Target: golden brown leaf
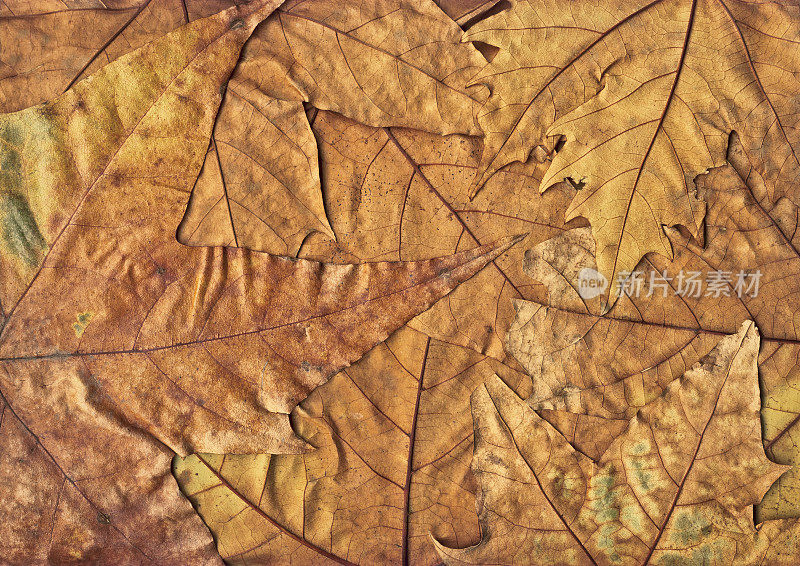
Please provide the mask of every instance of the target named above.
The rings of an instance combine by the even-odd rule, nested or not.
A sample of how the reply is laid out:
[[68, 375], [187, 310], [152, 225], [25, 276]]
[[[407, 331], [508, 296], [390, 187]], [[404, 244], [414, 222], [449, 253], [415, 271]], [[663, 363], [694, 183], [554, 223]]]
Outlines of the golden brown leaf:
[[333, 114], [321, 112], [313, 125], [321, 147], [321, 171], [328, 184], [325, 195], [325, 205], [337, 236], [336, 243], [317, 236], [308, 239], [301, 250], [301, 256], [325, 261], [346, 262], [385, 260], [418, 260], [450, 253], [495, 239], [501, 235], [529, 232], [527, 239], [496, 260], [492, 265], [411, 323], [411, 327], [439, 340], [468, 348], [502, 361], [506, 358], [502, 340], [513, 317], [512, 298], [538, 299], [541, 285], [535, 285], [522, 271], [522, 257], [525, 249], [564, 231], [563, 218], [552, 210], [564, 210], [574, 191], [564, 184], [543, 195], [531, 196], [529, 189], [534, 188], [541, 174], [541, 166], [532, 162], [496, 176], [477, 199], [470, 202], [465, 194], [479, 157], [480, 140], [458, 135], [443, 138], [414, 130], [366, 128]]
[[517, 0], [509, 10], [478, 23], [464, 37], [497, 44], [502, 50], [474, 82], [489, 85], [494, 95], [479, 117], [488, 137], [476, 189], [497, 169], [514, 160], [522, 160], [546, 136], [566, 136], [564, 148], [557, 152], [540, 188], [569, 177], [583, 187], [571, 204], [566, 218], [587, 217], [598, 243], [597, 260], [600, 271], [611, 280], [610, 295], [617, 297], [619, 275], [631, 271], [647, 252], [673, 254], [661, 226], [684, 225], [694, 236], [701, 232], [703, 205], [694, 195], [693, 178], [711, 166], [723, 165], [729, 132], [736, 130], [751, 161], [767, 182], [770, 203], [793, 194], [800, 167], [797, 155], [797, 97], [800, 87], [795, 76], [800, 66], [795, 45], [800, 34], [797, 6], [784, 3], [753, 3], [736, 0], [657, 0], [649, 2], [604, 2], [601, 9], [588, 2], [558, 3], [541, 0]]
[[[7, 142], [3, 209], [6, 229], [2, 304], [8, 317], [0, 342], [0, 354], [15, 375], [22, 371], [44, 380], [55, 367], [67, 372], [89, 371], [120, 404], [119, 414], [145, 427], [176, 451], [296, 451], [302, 448], [289, 428], [288, 413], [309, 391], [352, 362], [402, 324], [469, 277], [514, 242], [481, 247], [451, 257], [412, 264], [324, 265], [229, 249], [190, 249], [175, 242], [174, 235], [188, 191], [202, 160], [226, 68], [215, 49], [228, 57], [228, 70], [236, 59], [225, 51], [225, 42], [192, 23], [184, 32], [199, 52], [176, 53], [158, 67], [141, 55], [146, 53], [164, 62], [165, 40], [152, 43], [134, 59], [124, 57], [50, 104], [5, 116], [1, 129]], [[210, 65], [220, 68], [216, 85], [199, 73]], [[126, 84], [140, 85], [141, 90], [117, 90]]]
[[230, 564], [277, 563], [292, 555], [293, 564], [351, 563], [368, 564], [438, 564], [438, 559], [429, 539], [429, 532], [453, 544], [469, 544], [478, 541], [479, 533], [474, 511], [474, 482], [469, 471], [472, 440], [471, 420], [466, 409], [471, 391], [496, 371], [501, 372], [512, 386], [527, 393], [525, 376], [485, 356], [433, 340], [413, 330], [403, 329], [316, 391], [293, 413], [293, 426], [316, 450], [299, 456], [231, 456], [199, 455], [176, 461], [176, 477], [218, 539], [220, 553]]
[[[179, 241], [191, 245], [235, 245], [261, 251], [294, 255], [305, 237], [316, 231], [334, 238], [323, 208], [315, 140], [303, 111], [303, 100], [322, 108], [332, 108], [365, 123], [380, 126], [403, 125], [438, 132], [456, 131], [478, 133], [472, 114], [486, 94], [482, 88], [464, 89], [465, 82], [486, 62], [470, 44], [460, 43], [461, 30], [430, 0], [376, 3], [339, 10], [340, 5], [326, 0], [285, 4], [250, 40], [226, 92], [203, 169], [178, 232]], [[0, 57], [9, 69], [0, 76], [4, 111], [19, 109], [60, 93], [80, 76], [177, 26], [232, 5], [230, 0], [148, 0], [101, 5], [40, 8], [29, 14], [18, 5], [19, 17], [11, 18], [0, 29], [7, 50]], [[465, 8], [473, 17], [485, 6], [444, 5], [458, 17]], [[38, 49], [56, 43], [59, 49]]]
[[295, 255], [305, 238], [314, 231], [334, 239], [322, 200], [316, 142], [303, 109], [304, 101], [319, 109], [333, 110], [370, 126], [406, 126], [436, 133], [480, 133], [472, 116], [486, 97], [483, 87], [466, 88], [467, 81], [486, 62], [470, 43], [461, 43], [461, 29], [431, 0], [374, 1], [362, 5], [325, 0], [300, 0], [287, 3], [256, 30], [231, 81], [203, 172], [193, 190], [192, 200], [178, 233], [179, 240], [190, 245], [235, 245], [273, 253]]
[[[2, 299], [4, 324], [0, 338], [0, 383], [8, 405], [72, 486], [89, 484], [97, 471], [102, 475], [87, 492], [86, 501], [102, 510], [103, 517], [119, 517], [129, 538], [143, 509], [164, 494], [163, 467], [171, 449], [184, 454], [194, 450], [237, 451], [300, 451], [306, 447], [290, 429], [287, 412], [313, 389], [506, 250], [517, 238], [436, 259], [417, 262], [386, 262], [357, 265], [328, 265], [232, 249], [184, 247], [173, 238], [187, 195], [202, 163], [223, 85], [249, 32], [274, 6], [260, 3], [194, 22], [110, 64], [51, 103], [0, 117], [2, 148]], [[140, 530], [155, 548], [175, 532], [157, 524]], [[4, 520], [13, 525], [18, 501], [10, 497], [2, 511]], [[134, 502], [114, 494], [142, 492], [143, 500]], [[94, 549], [91, 532], [84, 536], [89, 555]], [[79, 447], [94, 438], [90, 455]], [[117, 455], [129, 443], [129, 454]], [[194, 535], [187, 529], [187, 546]], [[142, 441], [137, 449], [131, 435]]]
[[0, 481], [5, 488], [0, 506], [0, 548], [4, 564], [20, 565], [41, 564], [146, 564], [162, 566], [187, 564], [222, 565], [211, 534], [186, 500], [180, 494], [169, 472], [172, 450], [112, 419], [100, 419], [92, 405], [66, 401], [93, 395], [82, 384], [67, 380], [54, 380], [49, 385], [53, 397], [64, 401], [43, 406], [36, 412], [38, 437], [0, 397]]
[[[321, 108], [331, 108], [366, 123], [378, 126], [403, 125], [438, 132], [478, 133], [472, 114], [485, 96], [482, 88], [465, 89], [464, 84], [486, 62], [470, 44], [460, 43], [461, 29], [430, 0], [401, 3], [381, 2], [340, 10], [340, 4], [324, 0], [288, 4], [261, 26], [250, 40], [226, 92], [203, 169], [178, 232], [179, 241], [191, 245], [235, 245], [261, 251], [294, 255], [305, 237], [314, 231], [334, 237], [323, 209], [315, 141], [302, 107], [305, 100]], [[9, 19], [0, 30], [11, 49], [0, 54], [8, 70], [0, 76], [0, 88], [6, 95], [1, 109], [14, 110], [37, 103], [59, 93], [85, 73], [184, 23], [233, 4], [228, 0], [147, 0], [134, 4], [43, 10]], [[473, 6], [469, 13], [479, 13], [481, 6]], [[87, 42], [85, 28], [93, 29]], [[60, 49], [42, 48], [57, 43]]]
[[[657, 289], [650, 297], [646, 284], [639, 295], [624, 295], [607, 314], [600, 298], [583, 300], [576, 290], [581, 268], [594, 268], [593, 241], [587, 229], [574, 230], [537, 247], [526, 255], [526, 272], [549, 287], [549, 297], [545, 304], [517, 302], [517, 318], [508, 336], [508, 348], [534, 379], [534, 394], [528, 401], [570, 438], [577, 448], [595, 458], [600, 456], [612, 439], [593, 435], [586, 422], [598, 418], [623, 421], [660, 394], [669, 383], [710, 351], [720, 334], [732, 331], [741, 320], [753, 318], [762, 330], [764, 343], [760, 356], [765, 449], [775, 461], [796, 466], [776, 483], [759, 507], [759, 519], [797, 517], [798, 470], [797, 426], [800, 421], [800, 399], [797, 395], [798, 339], [796, 332], [797, 273], [800, 269], [797, 234], [798, 209], [785, 198], [770, 210], [763, 200], [763, 184], [745, 162], [743, 153], [735, 150], [728, 159], [737, 166], [717, 169], [698, 180], [701, 194], [710, 202], [707, 220], [708, 247], [704, 249], [671, 231], [676, 253], [674, 261], [649, 255], [637, 266], [646, 282], [653, 273], [671, 278], [669, 289]], [[679, 274], [693, 272], [728, 272], [732, 280], [718, 297], [703, 292], [697, 297], [676, 294]], [[756, 296], [734, 293], [736, 272], [761, 273], [759, 290]], [[566, 410], [582, 416], [558, 414]]]
[[[404, 547], [410, 564], [438, 564], [438, 559], [426, 535], [431, 531], [452, 544], [476, 543], [479, 535], [474, 518], [474, 483], [469, 474], [472, 427], [467, 409], [468, 395], [486, 376], [496, 372], [524, 395], [530, 386], [514, 360], [506, 360], [501, 341], [512, 319], [511, 297], [537, 298], [536, 287], [521, 271], [523, 246], [521, 242], [433, 307], [434, 314], [417, 317], [409, 326], [432, 334], [422, 385], [418, 382], [426, 337], [407, 328], [312, 395], [292, 417], [299, 434], [318, 449], [300, 457], [203, 457], [221, 478], [195, 457], [185, 460], [180, 469], [201, 475], [177, 475], [217, 535], [222, 554], [230, 561], [274, 560], [288, 552], [301, 564], [324, 560], [317, 548], [334, 554], [337, 559], [363, 563], [402, 562]], [[541, 168], [534, 164], [498, 174], [472, 204], [465, 195], [479, 158], [480, 140], [461, 136], [442, 137], [410, 130], [369, 128], [332, 113], [320, 112], [313, 125], [320, 144], [327, 211], [338, 237], [335, 243], [318, 235], [307, 239], [300, 252], [305, 257], [340, 262], [422, 259], [465, 249], [503, 234], [530, 231], [525, 243], [533, 245], [563, 231], [558, 215], [552, 215], [552, 208], [564, 210], [572, 191], [566, 186], [541, 196], [508, 198], [519, 188], [534, 188]], [[422, 389], [416, 426], [413, 417], [416, 394]], [[410, 447], [415, 467], [407, 480]], [[402, 493], [409, 484], [408, 508]], [[223, 479], [239, 494], [220, 486]]]
[[211, 15], [234, 5], [233, 0], [10, 0], [0, 3], [0, 112], [11, 112], [42, 103], [61, 94], [83, 78], [92, 74], [106, 64], [191, 21]]
[[477, 545], [460, 550], [438, 546], [446, 564], [513, 563], [566, 564], [787, 564], [798, 560], [798, 522], [777, 521], [757, 532], [749, 509], [784, 470], [766, 459], [761, 442], [757, 370], [758, 334], [752, 322], [744, 323], [738, 334], [723, 338], [707, 357], [666, 388], [662, 396], [638, 412], [597, 463], [575, 451], [564, 438], [497, 378], [474, 392], [472, 403], [476, 434], [474, 469], [483, 490], [478, 509], [484, 539]]
[[[135, 564], [220, 564], [212, 539], [173, 484], [167, 467], [173, 451], [136, 428], [142, 418], [127, 420], [114, 406], [121, 402], [93, 371], [91, 356], [66, 360], [66, 351], [52, 348], [64, 334], [77, 344], [91, 324], [106, 316], [98, 297], [141, 277], [129, 245], [113, 251], [115, 233], [134, 234], [139, 227], [129, 218], [105, 217], [108, 225], [79, 221], [101, 199], [116, 199], [122, 210], [137, 204], [137, 184], [152, 188], [149, 196], [165, 198], [200, 167], [190, 156], [170, 148], [170, 144], [191, 146], [191, 131], [197, 127], [195, 142], [201, 154], [207, 141], [198, 138], [210, 130], [220, 97], [220, 85], [227, 79], [242, 45], [256, 24], [275, 8], [277, 2], [259, 2], [242, 9], [232, 9], [178, 30], [105, 68], [51, 103], [0, 117], [0, 206], [2, 301], [0, 424], [0, 478], [6, 489], [0, 507], [3, 562], [18, 564], [112, 563]], [[51, 350], [39, 359], [18, 360], [13, 348], [27, 342], [30, 350]], [[81, 267], [79, 262], [115, 254], [118, 262]], [[61, 291], [39, 287], [61, 274]], [[152, 164], [158, 157], [167, 164], [169, 175]], [[137, 181], [121, 182], [122, 171], [135, 176]], [[77, 251], [76, 264], [70, 264], [67, 251]], [[85, 293], [76, 306], [70, 292]], [[172, 139], [159, 128], [172, 126]], [[101, 281], [92, 292], [87, 281]]]

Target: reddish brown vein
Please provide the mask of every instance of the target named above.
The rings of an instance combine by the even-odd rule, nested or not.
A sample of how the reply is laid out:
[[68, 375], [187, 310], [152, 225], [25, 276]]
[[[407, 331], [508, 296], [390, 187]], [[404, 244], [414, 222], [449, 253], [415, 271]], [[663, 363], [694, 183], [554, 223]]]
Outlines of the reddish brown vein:
[[206, 461], [202, 455], [197, 455], [197, 457], [219, 481], [221, 486], [226, 488], [249, 507], [282, 533], [289, 537], [303, 546], [323, 556], [340, 564], [350, 566], [356, 566], [355, 564], [348, 561], [311, 543], [303, 538], [290, 531], [273, 519], [261, 509], [256, 506], [232, 485], [214, 468]]
[[414, 449], [416, 440], [416, 434], [420, 403], [423, 389], [423, 382], [429, 354], [429, 350], [431, 339], [429, 336], [426, 342], [421, 371], [419, 376], [416, 396], [409, 438], [409, 445], [407, 459], [407, 465], [406, 476], [403, 491], [404, 502], [403, 513], [402, 546], [402, 562], [403, 566], [409, 566], [409, 539], [410, 517], [410, 498], [413, 470]]
[[[689, 17], [681, 55], [676, 69], [675, 78], [657, 126], [649, 145], [643, 158], [633, 185], [623, 220], [621, 234], [624, 234], [634, 197], [637, 192], [637, 187], [649, 156], [661, 131], [679, 83], [687, 54], [697, 7], [697, 0], [693, 0]], [[621, 247], [621, 242], [616, 248], [614, 261], [611, 273], [616, 275], [616, 267]]]
[[[482, 245], [481, 242], [460, 215], [434, 186], [424, 173], [419, 166], [397, 139], [390, 128], [383, 128], [387, 135], [428, 188], [442, 203], [445, 207], [461, 225], [463, 228], [478, 245]], [[520, 298], [524, 296], [503, 270], [492, 260], [491, 264], [498, 270], [500, 274], [511, 286]]]

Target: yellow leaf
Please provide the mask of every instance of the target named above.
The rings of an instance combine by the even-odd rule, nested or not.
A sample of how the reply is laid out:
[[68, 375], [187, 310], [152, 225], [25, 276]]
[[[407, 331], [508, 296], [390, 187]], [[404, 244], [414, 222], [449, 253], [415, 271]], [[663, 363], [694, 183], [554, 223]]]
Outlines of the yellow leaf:
[[495, 170], [512, 161], [526, 159], [531, 149], [546, 136], [565, 136], [566, 142], [554, 157], [541, 188], [568, 177], [582, 187], [567, 213], [568, 219], [580, 216], [589, 219], [597, 244], [598, 269], [611, 281], [610, 297], [617, 297], [622, 278], [649, 252], [673, 256], [662, 226], [682, 225], [699, 238], [705, 207], [696, 197], [692, 180], [708, 168], [724, 164], [728, 134], [737, 130], [747, 155], [767, 182], [770, 203], [792, 194], [800, 172], [796, 131], [799, 59], [795, 48], [799, 31], [797, 7], [775, 3], [752, 4], [735, 0], [656, 0], [652, 2], [604, 2], [601, 9], [587, 3], [553, 3], [542, 0], [517, 0], [510, 9], [484, 21], [468, 32], [465, 38], [500, 43], [501, 52], [474, 82], [489, 85], [494, 94], [479, 118], [487, 138], [476, 190]]

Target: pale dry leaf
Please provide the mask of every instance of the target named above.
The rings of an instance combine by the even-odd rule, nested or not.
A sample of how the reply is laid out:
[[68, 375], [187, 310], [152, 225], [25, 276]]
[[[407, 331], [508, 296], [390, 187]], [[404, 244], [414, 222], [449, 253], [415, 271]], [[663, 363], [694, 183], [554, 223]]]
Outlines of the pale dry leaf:
[[493, 96], [479, 118], [488, 136], [476, 189], [492, 173], [509, 162], [526, 158], [531, 149], [546, 136], [565, 136], [567, 142], [556, 152], [541, 189], [568, 176], [582, 187], [566, 216], [589, 218], [598, 245], [597, 260], [600, 271], [611, 280], [610, 295], [617, 297], [619, 275], [631, 271], [648, 252], [673, 255], [662, 226], [684, 225], [694, 236], [701, 232], [704, 207], [694, 194], [693, 178], [708, 168], [724, 164], [728, 133], [738, 131], [747, 155], [767, 182], [770, 203], [792, 195], [800, 170], [796, 132], [800, 61], [794, 46], [800, 37], [798, 6], [774, 2], [753, 3], [736, 0], [660, 0], [628, 3], [606, 2], [599, 9], [588, 2], [560, 4], [539, 0], [519, 1], [508, 10], [477, 24], [464, 38], [499, 43], [500, 53], [475, 81], [492, 87]]
[[784, 468], [768, 461], [761, 445], [757, 367], [759, 336], [752, 322], [745, 322], [737, 334], [724, 337], [707, 357], [673, 382], [657, 400], [640, 410], [597, 463], [575, 451], [565, 438], [496, 378], [474, 392], [472, 403], [476, 434], [474, 469], [482, 488], [479, 509], [483, 538], [480, 544], [460, 550], [437, 546], [446, 564], [529, 563], [561, 565], [594, 564], [784, 564], [798, 560], [798, 521], [773, 521], [756, 530], [750, 510]]

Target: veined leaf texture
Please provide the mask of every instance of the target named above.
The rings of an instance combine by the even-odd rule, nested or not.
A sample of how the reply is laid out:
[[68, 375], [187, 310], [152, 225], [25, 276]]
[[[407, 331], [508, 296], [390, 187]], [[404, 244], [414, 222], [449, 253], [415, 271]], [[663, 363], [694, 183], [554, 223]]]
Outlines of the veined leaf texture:
[[795, 1], [383, 0], [0, 0], [0, 564], [317, 564], [744, 565], [800, 563], [800, 377], [797, 301], [800, 266], [797, 111], [800, 106], [800, 7]]

